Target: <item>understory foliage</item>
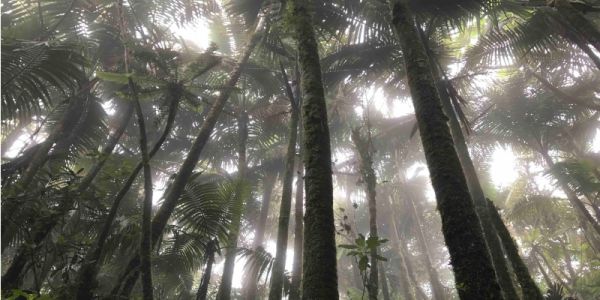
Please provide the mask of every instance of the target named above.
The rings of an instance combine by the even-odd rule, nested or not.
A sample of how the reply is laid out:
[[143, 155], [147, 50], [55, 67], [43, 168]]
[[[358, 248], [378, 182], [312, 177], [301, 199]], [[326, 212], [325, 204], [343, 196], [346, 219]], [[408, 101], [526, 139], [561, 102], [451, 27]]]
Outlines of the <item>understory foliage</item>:
[[596, 0], [251, 0], [2, 0], [1, 43], [1, 196], [2, 298], [7, 299], [363, 299], [467, 299], [579, 300], [600, 298], [600, 1]]

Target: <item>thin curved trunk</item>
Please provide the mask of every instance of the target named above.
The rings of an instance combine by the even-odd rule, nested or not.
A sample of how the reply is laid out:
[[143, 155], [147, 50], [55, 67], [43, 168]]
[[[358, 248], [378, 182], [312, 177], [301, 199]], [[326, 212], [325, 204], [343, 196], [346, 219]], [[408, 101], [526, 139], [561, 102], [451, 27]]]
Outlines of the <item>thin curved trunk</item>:
[[[253, 244], [253, 249], [258, 249], [259, 247], [263, 247], [265, 229], [269, 211], [272, 193], [276, 180], [276, 175], [272, 174], [265, 174], [263, 178], [263, 188], [262, 203], [258, 222], [256, 226]], [[250, 273], [244, 283], [244, 296], [246, 300], [252, 300], [256, 299], [258, 280], [259, 280], [257, 271], [253, 267], [249, 270]]]
[[[302, 127], [298, 125], [298, 140], [299, 150], [297, 162], [296, 187], [294, 214], [295, 225], [294, 230], [294, 254], [292, 268], [292, 274], [289, 298], [289, 300], [300, 300], [300, 287], [302, 275], [303, 248], [303, 227], [304, 205], [304, 181], [303, 177], [304, 173], [304, 167], [302, 159], [304, 151], [303, 148], [303, 137]], [[297, 103], [301, 104], [301, 100], [299, 88], [298, 89], [299, 76], [296, 71], [296, 83], [294, 92]]]
[[151, 265], [151, 228], [153, 187], [151, 170], [150, 166], [144, 117], [134, 82], [130, 77], [128, 81], [129, 88], [133, 96], [140, 137], [140, 150], [142, 158], [144, 178], [144, 197], [142, 207], [142, 217], [141, 232], [140, 249], [142, 281], [143, 300], [153, 300], [153, 291]]
[[298, 104], [294, 98], [293, 93], [284, 69], [280, 63], [282, 75], [286, 88], [286, 93], [291, 103], [292, 108], [289, 129], [289, 138], [286, 156], [285, 169], [283, 180], [283, 188], [278, 222], [278, 226], [276, 246], [276, 255], [271, 275], [271, 284], [269, 294], [269, 300], [277, 300], [281, 299], [283, 290], [285, 265], [288, 240], [289, 221], [291, 212], [292, 192], [294, 165], [296, 154], [297, 133], [299, 118], [299, 109]]
[[337, 282], [335, 232], [333, 208], [333, 193], [330, 140], [324, 91], [317, 43], [307, 2], [306, 0], [294, 0], [289, 2], [292, 6], [290, 21], [293, 23], [294, 35], [298, 48], [299, 62], [303, 100], [302, 111], [304, 134], [304, 153], [306, 203], [303, 274], [302, 287], [302, 299], [327, 299], [334, 300], [339, 298]]
[[455, 283], [461, 299], [478, 299], [485, 294], [488, 300], [503, 299], [481, 227], [452, 139], [440, 102], [429, 66], [427, 54], [423, 45], [419, 38], [414, 19], [405, 0], [395, 0], [392, 5], [392, 23], [396, 30], [403, 52], [404, 61], [421, 139], [430, 173], [432, 183], [437, 199], [445, 241], [449, 251], [455, 277]]
[[[103, 224], [95, 244], [88, 250], [81, 268], [78, 273], [77, 299], [90, 299], [96, 286], [95, 279], [103, 256], [105, 243], [108, 238], [119, 207], [122, 200], [126, 195], [135, 181], [139, 173], [143, 168], [143, 161], [140, 161], [135, 167], [121, 188], [114, 197], [112, 204]], [[174, 89], [170, 94], [172, 98], [170, 103], [168, 115], [164, 129], [160, 137], [154, 144], [148, 155], [150, 161], [157, 152], [161, 149], [162, 145], [170, 133], [174, 123], [182, 93], [182, 89]], [[132, 111], [133, 113], [133, 106], [131, 106]]]
[[494, 206], [493, 202], [488, 199], [488, 208], [490, 212], [489, 214], [498, 233], [515, 274], [520, 285], [524, 299], [540, 300], [544, 299], [535, 282], [531, 276], [527, 267], [519, 254], [518, 246], [511, 236], [495, 206]]
[[215, 240], [209, 242], [207, 249], [207, 261], [205, 270], [202, 276], [198, 290], [196, 296], [196, 300], [206, 300], [212, 271], [212, 267], [214, 263], [215, 259]]
[[383, 300], [391, 300], [387, 282], [387, 277], [383, 268], [380, 265], [379, 272], [379, 280], [381, 284], [382, 290]]
[[[393, 234], [391, 238], [392, 246], [397, 251], [400, 258], [400, 269], [398, 274], [400, 281], [400, 287], [404, 300], [413, 300], [415, 299], [409, 279], [408, 275], [409, 273], [407, 265], [407, 259], [406, 255], [400, 246], [403, 242], [400, 237], [395, 219], [392, 215], [392, 213], [387, 213], [389, 223], [392, 228]], [[393, 198], [390, 194], [389, 201], [389, 207], [394, 207], [392, 200]]]
[[[180, 168], [164, 199], [163, 204], [159, 209], [155, 215], [152, 222], [152, 243], [154, 247], [162, 234], [165, 227], [180, 198], [191, 175], [192, 175], [204, 147], [208, 141], [215, 125], [241, 74], [243, 68], [259, 40], [262, 21], [257, 25], [257, 29], [253, 34], [249, 42], [235, 67], [232, 71], [226, 86], [211, 107], [189, 152], [186, 158]], [[139, 261], [139, 257], [135, 256], [131, 260], [125, 272], [120, 278], [128, 278], [127, 281], [119, 281], [111, 293], [113, 295], [119, 294], [123, 297], [128, 297], [139, 274], [135, 270]]]
[[406, 192], [407, 200], [412, 210], [413, 214], [415, 218], [416, 234], [415, 235], [420, 248], [422, 252], [423, 258], [431, 284], [432, 289], [433, 293], [434, 299], [439, 300], [445, 300], [445, 295], [444, 288], [440, 281], [438, 272], [433, 266], [429, 249], [429, 246], [426, 241], [424, 235], [422, 227], [422, 216], [424, 213], [422, 208], [413, 198], [410, 194], [410, 192]]
[[[370, 137], [366, 138], [362, 137], [359, 129], [354, 129], [351, 136], [360, 158], [360, 165], [359, 170], [364, 183], [366, 184], [366, 190], [369, 212], [369, 238], [374, 237], [378, 239], [377, 220], [376, 187], [376, 175], [372, 165], [373, 163]], [[378, 295], [378, 279], [379, 275], [378, 266], [378, 249], [376, 247], [371, 249], [371, 266], [367, 286], [368, 294], [370, 300], [376, 300]]]
[[[216, 299], [223, 300], [227, 300], [231, 299], [231, 292], [235, 262], [237, 254], [237, 248], [242, 215], [241, 214], [236, 216], [232, 221], [228, 239], [228, 243], [225, 256], [225, 260], [223, 270], [221, 281]], [[238, 177], [240, 186], [246, 178], [247, 168], [247, 155], [248, 125], [248, 115], [245, 111], [240, 113], [238, 120], [238, 133], [239, 137], [238, 152]], [[246, 201], [240, 197], [239, 201]]]

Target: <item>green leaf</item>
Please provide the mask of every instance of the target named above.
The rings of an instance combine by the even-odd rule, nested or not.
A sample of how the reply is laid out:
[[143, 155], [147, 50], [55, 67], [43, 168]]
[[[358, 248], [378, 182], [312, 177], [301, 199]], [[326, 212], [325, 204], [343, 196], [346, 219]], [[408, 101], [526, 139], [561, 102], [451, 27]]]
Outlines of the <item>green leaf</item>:
[[106, 72], [102, 72], [98, 71], [100, 72], [96, 72], [96, 77], [97, 77], [103, 80], [117, 83], [126, 84], [128, 83], [129, 79], [133, 74], [131, 73], [122, 73]]
[[359, 261], [359, 270], [361, 271], [365, 271], [367, 269], [368, 265], [368, 257], [366, 256], [362, 256]]

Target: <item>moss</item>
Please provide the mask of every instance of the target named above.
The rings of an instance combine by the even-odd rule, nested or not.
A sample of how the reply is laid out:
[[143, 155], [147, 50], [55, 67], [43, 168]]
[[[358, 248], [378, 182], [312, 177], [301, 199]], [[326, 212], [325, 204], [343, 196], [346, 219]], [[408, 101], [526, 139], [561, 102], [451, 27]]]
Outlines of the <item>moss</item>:
[[301, 72], [301, 82], [303, 98], [302, 113], [303, 119], [305, 180], [306, 210], [304, 226], [305, 233], [304, 237], [302, 295], [302, 299], [338, 299], [335, 234], [333, 207], [333, 194], [330, 140], [327, 118], [327, 113], [319, 59], [318, 49], [306, 1], [302, 0], [290, 1], [291, 7], [291, 22], [295, 32], [295, 38], [298, 45], [299, 64]]
[[392, 6], [392, 22], [397, 32], [403, 52], [408, 79], [416, 114], [420, 135], [429, 169], [432, 183], [435, 192], [442, 221], [442, 230], [451, 258], [457, 290], [461, 299], [503, 299], [486, 245], [484, 237], [452, 139], [440, 102], [423, 45], [418, 36], [414, 21], [406, 3], [402, 1], [395, 1]]

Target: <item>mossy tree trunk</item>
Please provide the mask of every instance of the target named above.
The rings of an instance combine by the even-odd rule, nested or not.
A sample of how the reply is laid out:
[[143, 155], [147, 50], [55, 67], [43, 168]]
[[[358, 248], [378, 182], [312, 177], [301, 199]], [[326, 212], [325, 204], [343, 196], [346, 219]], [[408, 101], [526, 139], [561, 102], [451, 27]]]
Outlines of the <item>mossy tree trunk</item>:
[[[224, 88], [212, 105], [187, 156], [176, 175], [167, 193], [164, 198], [163, 205], [159, 208], [154, 217], [152, 223], [152, 241], [153, 247], [156, 245], [184, 190], [187, 183], [192, 175], [204, 147], [208, 141], [215, 125], [241, 74], [243, 68], [259, 40], [263, 22], [259, 22], [255, 31], [250, 39], [236, 65], [229, 75], [229, 78]], [[134, 256], [130, 261], [127, 267], [110, 294], [128, 298], [139, 275], [136, 268], [139, 264], [139, 256]]]
[[[365, 138], [361, 134], [359, 129], [354, 129], [351, 136], [356, 148], [359, 158], [359, 172], [363, 181], [366, 186], [366, 191], [369, 214], [369, 238], [374, 237], [378, 239], [377, 220], [376, 187], [376, 175], [373, 166], [372, 151], [370, 137]], [[378, 296], [378, 279], [379, 275], [378, 266], [378, 250], [377, 247], [371, 249], [371, 266], [367, 284], [367, 289], [370, 300], [376, 300]]]
[[[240, 214], [235, 216], [231, 223], [226, 249], [225, 259], [222, 276], [216, 299], [221, 300], [227, 300], [231, 299], [231, 292], [235, 262], [237, 255], [237, 248], [240, 228], [241, 228], [242, 215]], [[238, 179], [240, 187], [246, 179], [247, 167], [247, 152], [248, 130], [248, 115], [246, 111], [239, 112], [238, 121], [238, 134], [239, 138], [238, 143]], [[238, 200], [244, 202], [245, 200], [240, 197]]]
[[288, 240], [288, 233], [291, 210], [292, 194], [292, 189], [294, 174], [294, 166], [296, 154], [297, 130], [299, 119], [299, 108], [290, 85], [286, 74], [282, 64], [280, 65], [286, 92], [291, 104], [291, 116], [289, 124], [289, 137], [286, 156], [285, 169], [283, 180], [282, 200], [281, 201], [279, 214], [276, 247], [276, 255], [271, 274], [271, 284], [269, 294], [269, 300], [278, 300], [282, 298], [283, 286], [285, 280], [284, 276], [286, 256]]
[[333, 208], [333, 193], [330, 140], [324, 91], [317, 43], [307, 2], [306, 0], [294, 0], [289, 2], [291, 6], [291, 21], [294, 31], [294, 36], [297, 43], [303, 100], [302, 107], [304, 150], [306, 205], [303, 261], [302, 299], [327, 299], [334, 300], [339, 298], [337, 282], [335, 232]]
[[406, 70], [421, 138], [442, 221], [442, 230], [450, 255], [455, 277], [456, 288], [461, 299], [480, 299], [484, 294], [487, 299], [503, 299], [495, 274], [482, 230], [451, 136], [446, 117], [443, 112], [430, 69], [426, 52], [422, 42], [419, 37], [413, 17], [405, 0], [395, 0], [392, 4], [392, 24], [396, 29], [403, 52]]
[[489, 215], [501, 240], [509, 260], [511, 262], [514, 272], [521, 287], [523, 298], [529, 300], [529, 299], [536, 300], [543, 300], [542, 294], [533, 280], [527, 267], [519, 254], [518, 247], [516, 243], [511, 236], [494, 204], [488, 199], [487, 199]]
[[[300, 287], [302, 275], [303, 247], [303, 239], [304, 195], [304, 167], [302, 158], [304, 153], [303, 146], [303, 136], [302, 127], [298, 125], [298, 140], [299, 150], [297, 162], [296, 187], [294, 210], [294, 218], [295, 222], [294, 233], [294, 254], [292, 266], [292, 275], [290, 289], [289, 300], [300, 300]], [[302, 103], [299, 86], [299, 75], [296, 69], [294, 91], [294, 96], [300, 107]]]
[[[454, 143], [466, 180], [473, 201], [482, 227], [486, 243], [487, 244], [499, 284], [506, 299], [518, 299], [518, 295], [514, 286], [500, 241], [494, 226], [490, 218], [484, 193], [482, 188], [475, 168], [470, 156], [466, 141], [460, 123], [453, 107], [452, 101], [447, 89], [448, 82], [443, 79], [441, 67], [434, 62], [433, 54], [427, 46], [430, 59], [432, 71], [436, 80], [436, 86], [439, 93], [443, 111], [449, 119], [449, 125]], [[427, 41], [423, 41], [426, 45]]]

